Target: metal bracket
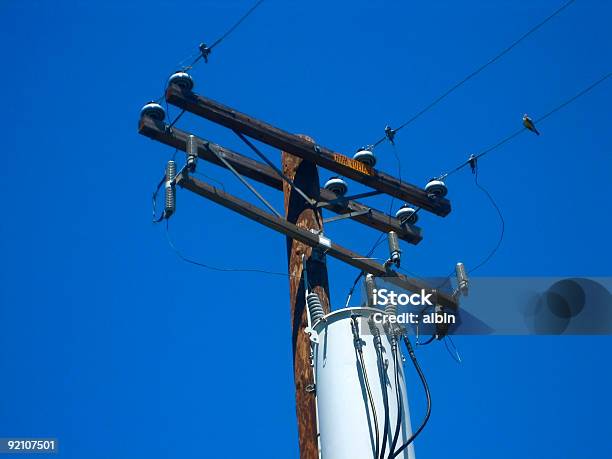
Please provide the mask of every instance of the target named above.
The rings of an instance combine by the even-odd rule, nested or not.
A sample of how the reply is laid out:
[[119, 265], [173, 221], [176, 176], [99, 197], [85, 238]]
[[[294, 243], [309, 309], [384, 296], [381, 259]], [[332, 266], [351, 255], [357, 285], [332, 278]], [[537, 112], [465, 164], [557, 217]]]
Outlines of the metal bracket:
[[341, 214], [336, 216], [323, 219], [323, 223], [330, 223], [332, 222], [341, 220], [371, 213], [371, 209], [369, 207], [368, 209], [360, 211], [355, 211], [344, 214]]
[[377, 195], [381, 194], [381, 191], [373, 190], [375, 191], [366, 192], [354, 195], [337, 197], [337, 198], [330, 201], [323, 201], [317, 203], [316, 207], [320, 208], [327, 207], [331, 205], [338, 205], [347, 206], [348, 201], [360, 199]]
[[306, 327], [304, 330], [305, 333], [309, 335], [310, 341], [316, 344], [320, 343], [319, 342], [319, 338], [318, 334], [315, 330], [310, 327]]

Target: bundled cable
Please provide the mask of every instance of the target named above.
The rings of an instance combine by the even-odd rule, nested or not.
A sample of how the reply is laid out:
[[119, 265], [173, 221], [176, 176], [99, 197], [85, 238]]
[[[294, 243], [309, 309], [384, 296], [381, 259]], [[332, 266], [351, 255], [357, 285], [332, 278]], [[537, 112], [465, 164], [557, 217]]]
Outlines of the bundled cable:
[[419, 364], [411, 344], [407, 337], [403, 335], [403, 339], [413, 364], [418, 374], [423, 386], [426, 395], [427, 403], [427, 409], [426, 414], [420, 426], [402, 446], [396, 450], [391, 458], [392, 459], [400, 455], [402, 451], [412, 443], [422, 431], [426, 425], [431, 415], [431, 396], [428, 384], [424, 374]]
[[375, 451], [374, 458], [378, 459], [380, 447], [379, 438], [379, 428], [376, 407], [374, 401], [364, 360], [362, 346], [363, 348], [363, 343], [359, 336], [358, 323], [355, 316], [351, 316], [351, 329], [352, 329], [354, 345], [358, 358], [359, 365], [362, 373], [371, 410], [374, 424], [375, 444]]

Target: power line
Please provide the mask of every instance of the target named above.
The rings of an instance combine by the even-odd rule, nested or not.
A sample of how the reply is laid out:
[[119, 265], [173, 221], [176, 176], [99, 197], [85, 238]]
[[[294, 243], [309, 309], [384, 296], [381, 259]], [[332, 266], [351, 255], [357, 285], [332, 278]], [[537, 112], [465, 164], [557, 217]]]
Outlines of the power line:
[[[439, 179], [444, 179], [469, 165], [471, 159], [477, 160], [497, 149], [506, 143], [513, 139], [528, 129], [522, 127], [478, 154], [470, 157], [449, 171], [438, 176]], [[612, 72], [611, 72], [604, 75], [594, 82], [548, 112], [535, 120], [536, 124], [542, 122], [560, 110], [564, 108], [579, 98], [583, 96], [612, 76]]]
[[488, 190], [486, 190], [483, 186], [479, 184], [478, 179], [478, 168], [476, 167], [474, 171], [474, 181], [476, 186], [486, 195], [497, 212], [499, 216], [501, 223], [501, 229], [499, 239], [496, 245], [486, 257], [479, 263], [474, 267], [467, 272], [472, 273], [483, 266], [491, 260], [501, 245], [504, 237], [505, 231], [505, 221], [501, 211], [499, 207]]
[[[425, 107], [397, 128], [392, 130], [393, 135], [417, 119], [432, 108], [457, 89], [472, 78], [476, 76], [486, 68], [494, 63], [510, 51], [525, 39], [573, 3], [576, 0], [568, 0], [556, 10], [542, 21], [534, 26], [494, 57], [481, 66], [454, 85]], [[372, 145], [375, 147], [389, 137], [385, 135]]]
[[[200, 44], [200, 52], [197, 58], [188, 66], [183, 68], [186, 70], [191, 70], [196, 63], [203, 59], [207, 62], [208, 60], [208, 55], [211, 53], [212, 49], [219, 45], [219, 44], [236, 30], [245, 19], [250, 15], [262, 4], [264, 0], [258, 0], [251, 8], [240, 17], [238, 21], [216, 40], [215, 40], [211, 46], [207, 46], [203, 43]], [[193, 55], [183, 60], [182, 62], [194, 56]]]

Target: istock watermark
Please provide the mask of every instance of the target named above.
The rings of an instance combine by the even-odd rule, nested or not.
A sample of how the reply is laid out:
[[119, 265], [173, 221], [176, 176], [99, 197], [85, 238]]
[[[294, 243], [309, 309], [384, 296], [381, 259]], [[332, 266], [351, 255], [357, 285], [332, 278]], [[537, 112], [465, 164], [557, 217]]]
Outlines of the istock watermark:
[[396, 293], [395, 291], [386, 289], [372, 289], [372, 304], [376, 306], [399, 305], [404, 306], [408, 305], [417, 306], [434, 306], [435, 303], [436, 291], [434, 290], [428, 292], [422, 288], [420, 293], [414, 293], [410, 294], [406, 293]]

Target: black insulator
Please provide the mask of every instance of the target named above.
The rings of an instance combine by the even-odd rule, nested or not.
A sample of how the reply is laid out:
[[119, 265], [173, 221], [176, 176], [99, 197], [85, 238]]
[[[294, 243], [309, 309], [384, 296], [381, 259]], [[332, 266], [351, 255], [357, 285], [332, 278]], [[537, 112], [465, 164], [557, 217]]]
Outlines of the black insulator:
[[198, 154], [198, 147], [196, 137], [193, 135], [189, 135], [186, 144], [186, 149], [187, 157], [186, 166], [188, 171], [193, 172], [195, 171], [197, 162]]
[[165, 207], [164, 214], [166, 218], [170, 217], [175, 211], [176, 207], [176, 190], [174, 181], [176, 177], [176, 163], [171, 160], [167, 162], [166, 171], [165, 194]]

